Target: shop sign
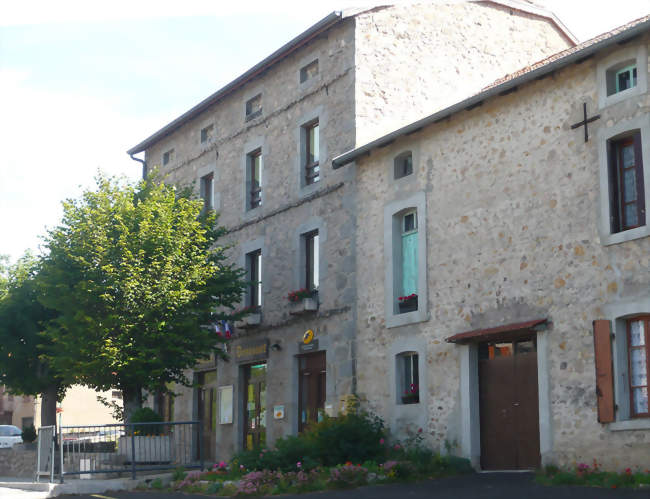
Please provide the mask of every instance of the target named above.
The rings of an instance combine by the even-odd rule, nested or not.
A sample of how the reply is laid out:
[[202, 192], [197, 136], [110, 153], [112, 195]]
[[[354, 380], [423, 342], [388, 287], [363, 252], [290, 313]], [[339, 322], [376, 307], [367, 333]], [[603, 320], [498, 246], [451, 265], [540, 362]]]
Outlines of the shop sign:
[[299, 352], [302, 353], [306, 353], [314, 351], [318, 351], [319, 347], [319, 343], [317, 339], [313, 339], [310, 343], [307, 344], [303, 343], [299, 343]]
[[264, 340], [259, 340], [247, 342], [243, 342], [235, 346], [233, 349], [235, 360], [239, 362], [250, 361], [265, 359], [268, 357], [268, 353], [269, 339], [262, 339]]

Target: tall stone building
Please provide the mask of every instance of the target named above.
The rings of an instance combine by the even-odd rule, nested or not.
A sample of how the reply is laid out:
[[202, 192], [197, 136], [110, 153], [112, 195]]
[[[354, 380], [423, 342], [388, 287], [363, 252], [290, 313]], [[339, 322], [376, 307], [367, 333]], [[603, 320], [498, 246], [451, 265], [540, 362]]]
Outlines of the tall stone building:
[[[372, 342], [356, 340], [358, 325], [357, 282], [366, 284], [371, 275], [359, 275], [358, 263], [369, 255], [358, 253], [358, 180], [355, 168], [331, 169], [331, 159], [382, 133], [473, 93], [496, 78], [575, 44], [572, 35], [550, 14], [524, 1], [488, 2], [434, 2], [333, 13], [306, 30], [257, 65], [128, 151], [132, 155], [145, 151], [146, 169], [159, 166], [168, 183], [193, 184], [207, 206], [220, 212], [219, 223], [229, 230], [225, 241], [233, 245], [232, 258], [246, 269], [252, 284], [242, 304], [255, 312], [235, 328], [228, 361], [208, 362], [192, 370], [196, 388], [176, 388], [180, 394], [171, 405], [163, 400], [157, 403], [166, 416], [181, 420], [202, 418], [208, 459], [227, 458], [234, 452], [298, 432], [327, 413], [335, 415], [357, 390], [357, 379], [363, 379], [371, 366], [358, 361]], [[288, 293], [303, 289], [289, 301]]]
[[650, 15], [504, 77], [481, 92], [333, 159], [334, 168], [354, 172], [356, 184], [357, 317], [357, 393], [403, 437], [422, 428], [430, 444], [462, 454], [484, 469], [529, 468], [548, 463], [567, 465], [595, 460], [608, 469], [647, 468], [650, 457], [650, 410], [648, 399], [650, 353], [650, 229], [646, 215], [650, 200], [650, 96], [648, 89]]

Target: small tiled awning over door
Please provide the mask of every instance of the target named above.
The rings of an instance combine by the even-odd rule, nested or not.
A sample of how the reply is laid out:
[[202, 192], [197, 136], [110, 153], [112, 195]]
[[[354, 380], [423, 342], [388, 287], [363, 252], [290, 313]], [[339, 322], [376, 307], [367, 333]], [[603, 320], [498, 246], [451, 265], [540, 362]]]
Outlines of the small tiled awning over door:
[[456, 334], [447, 338], [446, 341], [450, 343], [465, 344], [470, 343], [499, 340], [511, 339], [522, 333], [544, 324], [547, 322], [547, 318], [542, 318], [518, 323], [514, 323], [491, 328], [478, 329]]

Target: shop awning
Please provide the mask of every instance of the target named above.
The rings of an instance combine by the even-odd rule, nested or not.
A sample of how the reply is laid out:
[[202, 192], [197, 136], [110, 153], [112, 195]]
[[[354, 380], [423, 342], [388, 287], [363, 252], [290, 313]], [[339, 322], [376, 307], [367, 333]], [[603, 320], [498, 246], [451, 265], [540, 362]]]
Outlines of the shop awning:
[[516, 335], [546, 323], [547, 319], [543, 318], [522, 322], [509, 324], [491, 328], [478, 329], [456, 334], [447, 338], [446, 341], [450, 343], [458, 343], [460, 344], [506, 338]]

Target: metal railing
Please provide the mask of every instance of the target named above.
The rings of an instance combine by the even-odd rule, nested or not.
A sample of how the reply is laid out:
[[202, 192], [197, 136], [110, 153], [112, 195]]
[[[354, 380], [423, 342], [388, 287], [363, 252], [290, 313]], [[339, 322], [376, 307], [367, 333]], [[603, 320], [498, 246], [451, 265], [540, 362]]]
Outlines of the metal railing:
[[37, 450], [37, 467], [35, 477], [36, 482], [39, 482], [41, 476], [48, 476], [50, 482], [54, 482], [54, 468], [55, 446], [55, 425], [40, 427], [38, 431]]
[[129, 473], [135, 480], [137, 471], [167, 470], [179, 467], [204, 469], [204, 456], [202, 426], [198, 420], [184, 422], [140, 423], [72, 426], [61, 426], [58, 438], [58, 447], [60, 463], [60, 478], [62, 483], [65, 475], [79, 475], [79, 478], [90, 478], [94, 474]]

